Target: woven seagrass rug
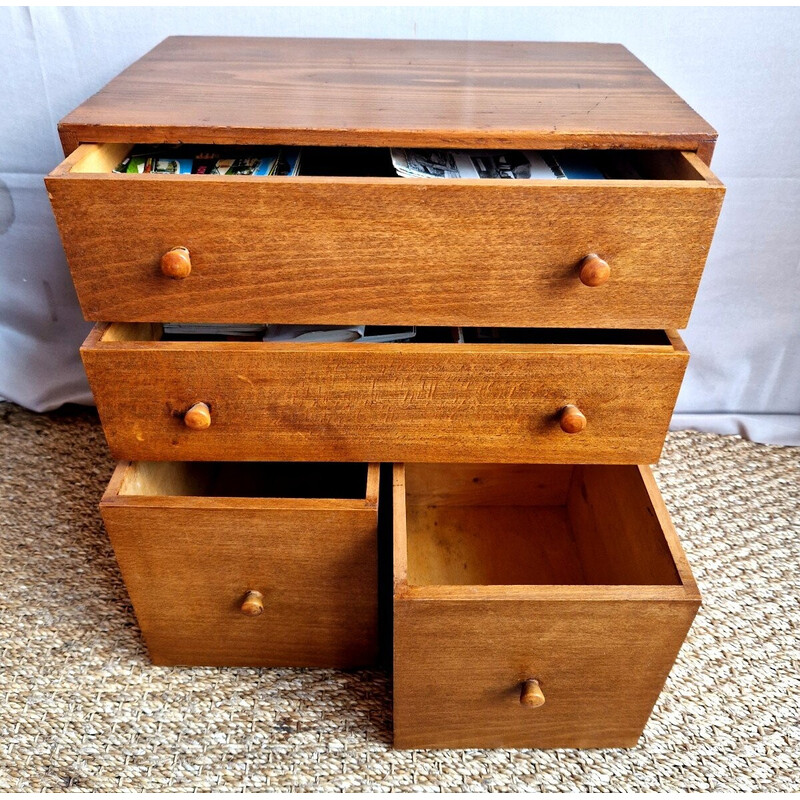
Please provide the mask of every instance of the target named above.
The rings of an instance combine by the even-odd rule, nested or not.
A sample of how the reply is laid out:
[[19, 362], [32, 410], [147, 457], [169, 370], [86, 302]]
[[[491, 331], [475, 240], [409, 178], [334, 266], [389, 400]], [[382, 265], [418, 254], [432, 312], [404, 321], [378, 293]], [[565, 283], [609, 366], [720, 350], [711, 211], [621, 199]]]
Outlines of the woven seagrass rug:
[[281, 669], [156, 668], [150, 665], [96, 508], [113, 467], [94, 410], [73, 407], [38, 416], [7, 403], [0, 408], [0, 789], [28, 791], [211, 791], [327, 790], [530, 791], [800, 790], [800, 590], [800, 450], [757, 445], [735, 438], [685, 432], [670, 434], [656, 475], [704, 596], [704, 603], [639, 746], [631, 750], [557, 751], [526, 750], [398, 752], [391, 749], [390, 685], [384, 673]]

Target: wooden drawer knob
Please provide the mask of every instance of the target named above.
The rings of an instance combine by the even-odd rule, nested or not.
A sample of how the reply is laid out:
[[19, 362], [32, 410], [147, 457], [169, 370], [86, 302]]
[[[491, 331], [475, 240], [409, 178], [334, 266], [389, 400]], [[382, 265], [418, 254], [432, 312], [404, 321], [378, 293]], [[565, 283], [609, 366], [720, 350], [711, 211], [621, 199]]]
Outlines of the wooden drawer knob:
[[597, 255], [592, 253], [588, 255], [581, 261], [579, 274], [581, 282], [588, 287], [597, 287], [606, 283], [610, 277], [610, 267], [608, 263]]
[[166, 252], [161, 259], [161, 269], [163, 274], [168, 277], [178, 279], [182, 279], [188, 277], [191, 272], [191, 259], [188, 249], [184, 247], [175, 247]]
[[242, 614], [249, 616], [258, 616], [264, 611], [263, 596], [260, 592], [252, 590], [246, 593], [240, 609]]
[[571, 404], [566, 406], [560, 411], [559, 421], [561, 429], [566, 433], [571, 434], [579, 433], [584, 430], [587, 424], [587, 419], [577, 406]]
[[530, 679], [523, 682], [520, 695], [520, 704], [524, 706], [534, 708], [542, 706], [545, 702], [545, 698], [537, 679]]
[[193, 430], [203, 430], [209, 428], [211, 424], [211, 416], [209, 406], [205, 403], [199, 402], [190, 407], [184, 415], [184, 424], [189, 428]]

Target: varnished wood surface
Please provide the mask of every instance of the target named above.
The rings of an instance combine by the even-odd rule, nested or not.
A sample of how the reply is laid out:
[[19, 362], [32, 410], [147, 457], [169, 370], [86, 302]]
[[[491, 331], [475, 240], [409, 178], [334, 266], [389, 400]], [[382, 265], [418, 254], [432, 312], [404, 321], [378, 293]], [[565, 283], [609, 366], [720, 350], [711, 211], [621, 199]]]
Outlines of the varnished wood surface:
[[[685, 328], [712, 238], [725, 189], [694, 154], [662, 154], [653, 174], [673, 176], [675, 180], [528, 181], [321, 177], [253, 178], [222, 176], [119, 175], [72, 171], [73, 163], [62, 165], [46, 181], [84, 317], [97, 321], [269, 322], [286, 324], [483, 325], [579, 327]], [[581, 262], [588, 253], [598, 253], [611, 265], [611, 277], [603, 286], [589, 287], [581, 282]], [[179, 281], [162, 274], [161, 257], [173, 247], [188, 247], [192, 272]], [[103, 161], [89, 147], [83, 158], [93, 164]]]
[[584, 583], [582, 565], [575, 548], [565, 508], [561, 506], [515, 505], [437, 506], [409, 505], [406, 510], [408, 530], [408, 578], [411, 585], [534, 585], [580, 585]]
[[404, 481], [406, 496], [406, 505], [423, 506], [486, 506], [523, 505], [556, 506], [565, 504], [573, 472], [573, 465], [489, 464], [457, 464], [430, 464], [422, 468], [411, 468], [405, 472]]
[[[117, 457], [146, 460], [431, 461], [458, 462], [647, 463], [657, 461], [689, 355], [677, 334], [665, 345], [338, 344], [115, 341], [117, 325], [98, 325], [81, 349], [83, 360], [111, 450]], [[559, 424], [560, 410], [569, 403], [578, 403], [588, 419], [585, 431], [565, 435]], [[207, 403], [214, 423], [205, 431], [187, 430], [182, 417], [187, 409], [199, 402]]]
[[[662, 585], [435, 585], [408, 585], [424, 574], [433, 582], [446, 575], [441, 568], [455, 569], [459, 557], [480, 559], [480, 553], [469, 549], [458, 555], [442, 541], [439, 553], [429, 549], [427, 560], [409, 552], [419, 539], [415, 517], [406, 506], [405, 475], [439, 468], [434, 465], [396, 465], [394, 472], [395, 529], [394, 672], [394, 712], [395, 746], [403, 748], [499, 747], [628, 747], [635, 746], [699, 605], [699, 594], [648, 468], [616, 467], [603, 476], [604, 467], [592, 467], [611, 496], [588, 495], [598, 521], [596, 534], [610, 549], [584, 556], [599, 561], [592, 567], [613, 577], [616, 561], [629, 560], [627, 571], [648, 573], [647, 558], [654, 558], [653, 565], [666, 554], [671, 564], [671, 583]], [[640, 521], [643, 543], [633, 541], [628, 549], [613, 546], [615, 516], [621, 514]], [[537, 679], [547, 701], [535, 710], [520, 705], [521, 685], [528, 679]], [[565, 550], [566, 561], [534, 565], [558, 578], [575, 555]], [[507, 554], [493, 563], [513, 575], [519, 569]], [[572, 478], [580, 495], [584, 476], [577, 467]], [[535, 484], [546, 483], [540, 466], [531, 476]], [[440, 527], [447, 525], [448, 507], [441, 507]], [[451, 518], [452, 531], [463, 530], [463, 520]], [[625, 470], [627, 480], [614, 486], [618, 470]], [[650, 543], [660, 539], [661, 556], [655, 556]], [[529, 547], [537, 546], [536, 528], [531, 529]], [[494, 537], [498, 530], [484, 526], [483, 536]], [[478, 497], [486, 503], [486, 489], [478, 486]], [[596, 578], [584, 569], [582, 581]], [[556, 486], [563, 486], [563, 475], [556, 474]], [[551, 536], [559, 537], [559, 528], [550, 528]], [[416, 493], [413, 504], [425, 503]], [[442, 495], [441, 478], [435, 496]], [[459, 493], [468, 494], [466, 482]]]
[[437, 41], [169, 37], [64, 118], [58, 127], [67, 152], [82, 141], [104, 141], [328, 144], [427, 147], [611, 147], [712, 149], [716, 134], [713, 128], [621, 45], [588, 43], [477, 42]]
[[[568, 602], [498, 600], [469, 602], [399, 598], [394, 604], [394, 743], [397, 748], [524, 747], [635, 747], [696, 613], [698, 602], [689, 600], [645, 601], [631, 600]], [[519, 705], [520, 682], [536, 674], [548, 701], [533, 715]]]
[[[152, 660], [161, 665], [188, 665], [353, 667], [373, 664], [377, 655], [377, 497], [374, 493], [378, 467], [372, 465], [363, 500], [200, 496], [182, 493], [200, 488], [195, 482], [182, 489], [187, 472], [179, 465], [163, 465], [163, 469], [148, 470], [141, 479], [129, 475], [139, 467], [123, 462], [118, 467], [101, 504], [102, 515]], [[241, 611], [250, 591], [262, 593], [263, 612], [251, 617]]]

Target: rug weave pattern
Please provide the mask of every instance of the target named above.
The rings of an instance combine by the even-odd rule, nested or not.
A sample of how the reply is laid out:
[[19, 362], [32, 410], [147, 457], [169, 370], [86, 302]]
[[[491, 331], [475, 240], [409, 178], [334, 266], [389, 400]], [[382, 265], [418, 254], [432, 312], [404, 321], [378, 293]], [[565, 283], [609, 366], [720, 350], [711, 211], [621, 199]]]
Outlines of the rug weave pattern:
[[258, 790], [514, 790], [519, 791], [800, 790], [800, 769], [791, 756], [800, 752], [800, 608], [797, 585], [800, 566], [800, 450], [755, 445], [736, 438], [683, 432], [670, 435], [656, 475], [704, 596], [704, 603], [639, 746], [630, 750], [546, 751], [542, 750], [392, 752], [389, 682], [381, 672], [347, 673], [321, 670], [189, 669], [151, 667], [95, 506], [113, 468], [94, 412], [74, 408], [41, 417], [0, 403], [0, 789], [28, 791]]

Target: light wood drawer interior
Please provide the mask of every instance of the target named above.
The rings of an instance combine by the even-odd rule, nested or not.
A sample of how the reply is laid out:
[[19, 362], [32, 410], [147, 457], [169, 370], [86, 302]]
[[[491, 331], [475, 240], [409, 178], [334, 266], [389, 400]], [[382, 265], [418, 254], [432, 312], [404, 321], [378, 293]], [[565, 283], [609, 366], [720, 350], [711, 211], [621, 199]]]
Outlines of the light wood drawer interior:
[[101, 512], [152, 660], [158, 664], [347, 667], [373, 664], [377, 651], [377, 541], [378, 465], [354, 464], [121, 462], [101, 502]]
[[[119, 323], [98, 326], [82, 347], [83, 360], [112, 452], [121, 459], [168, 460], [418, 461], [552, 463], [652, 463], [658, 459], [688, 357], [679, 335], [664, 331], [504, 329], [459, 345], [451, 328], [418, 328], [418, 339], [408, 343], [350, 343], [187, 341], [163, 341], [161, 325]], [[208, 425], [200, 431], [190, 425], [190, 411], [201, 403], [208, 409]], [[575, 408], [583, 417], [583, 426], [567, 425]]]
[[679, 575], [637, 467], [550, 465], [416, 465], [406, 466], [406, 519], [409, 586], [487, 585], [680, 585]]
[[[408, 464], [395, 466], [394, 523], [394, 699], [395, 741], [399, 747], [586, 747], [631, 746], [637, 741], [699, 606], [700, 595], [649, 469], [637, 466]], [[542, 701], [528, 705], [522, 691], [533, 681]]]

